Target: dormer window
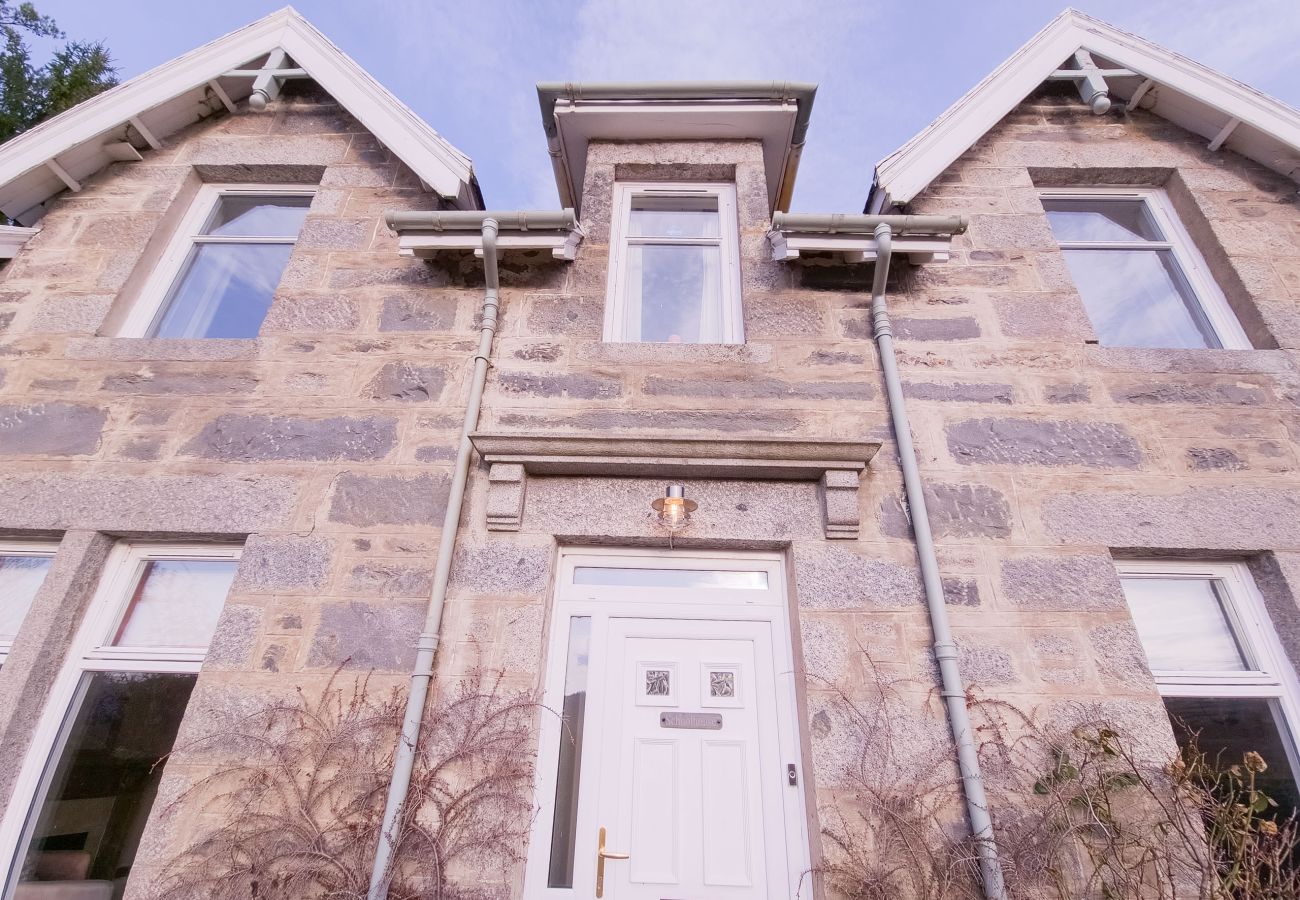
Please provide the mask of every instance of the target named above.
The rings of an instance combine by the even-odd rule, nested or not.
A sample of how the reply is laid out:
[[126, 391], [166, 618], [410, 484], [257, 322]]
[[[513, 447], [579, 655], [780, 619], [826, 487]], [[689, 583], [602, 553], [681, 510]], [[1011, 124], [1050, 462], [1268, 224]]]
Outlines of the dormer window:
[[604, 337], [609, 342], [743, 343], [735, 186], [730, 184], [619, 183], [615, 187], [609, 298], [606, 309]]

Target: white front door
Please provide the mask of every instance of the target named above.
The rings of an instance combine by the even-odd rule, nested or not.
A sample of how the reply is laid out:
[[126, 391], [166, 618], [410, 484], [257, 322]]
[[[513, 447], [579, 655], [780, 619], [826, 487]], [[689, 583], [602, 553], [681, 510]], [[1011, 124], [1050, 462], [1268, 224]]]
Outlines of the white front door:
[[628, 860], [605, 860], [604, 896], [621, 900], [659, 900], [663, 899], [758, 900], [781, 895], [786, 889], [785, 831], [780, 796], [786, 777], [775, 738], [778, 721], [769, 623], [632, 619], [610, 621], [603, 745], [597, 819], [607, 830], [607, 851], [628, 853]]
[[793, 711], [793, 675], [781, 561], [775, 554], [572, 550], [560, 556], [545, 704], [559, 715], [544, 717], [538, 788], [539, 811], [528, 858], [525, 896], [571, 900], [786, 900], [796, 895], [808, 864], [804, 808]]

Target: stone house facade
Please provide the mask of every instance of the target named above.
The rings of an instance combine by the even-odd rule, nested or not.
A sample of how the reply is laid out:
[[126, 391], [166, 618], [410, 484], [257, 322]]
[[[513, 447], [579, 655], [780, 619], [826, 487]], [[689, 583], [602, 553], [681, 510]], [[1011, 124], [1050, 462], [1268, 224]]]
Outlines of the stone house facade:
[[[0, 593], [22, 598], [0, 671], [0, 795], [8, 897], [146, 897], [175, 856], [212, 826], [211, 817], [167, 802], [228, 762], [230, 747], [192, 742], [252, 714], [261, 703], [368, 673], [370, 690], [407, 692], [432, 593], [443, 595], [432, 681], [435, 698], [484, 671], [556, 710], [533, 723], [538, 779], [531, 836], [511, 865], [462, 865], [449, 876], [459, 889], [504, 897], [591, 897], [599, 831], [632, 860], [600, 860], [612, 898], [703, 886], [736, 897], [835, 896], [811, 871], [836, 857], [824, 835], [851, 805], [864, 763], [896, 780], [958, 777], [937, 678], [935, 636], [870, 308], [879, 237], [858, 227], [780, 225], [812, 97], [686, 96], [731, 105], [725, 140], [678, 96], [554, 97], [547, 133], [576, 226], [530, 229], [503, 216], [497, 251], [478, 235], [392, 213], [484, 216], [469, 164], [392, 98], [358, 100], [356, 68], [293, 13], [282, 13], [181, 59], [189, 80], [139, 100], [177, 68], [156, 70], [0, 149], [0, 208], [19, 222], [0, 294]], [[1246, 91], [1255, 120], [1220, 99], [1226, 79], [1194, 66], [1199, 95], [1144, 42], [1067, 12], [934, 127], [948, 156], [935, 166], [924, 135], [881, 166], [867, 212], [966, 217], [969, 227], [912, 238], [901, 225], [886, 296], [956, 660], [969, 694], [1063, 723], [1078, 708], [1099, 711], [1157, 756], [1175, 748], [1168, 711], [1277, 749], [1278, 796], [1293, 788], [1300, 642], [1300, 219], [1296, 199], [1297, 113]], [[1101, 252], [1151, 256], [1195, 337], [1171, 349], [1148, 322], [1107, 318], [1087, 269]], [[640, 308], [714, 278], [737, 303], [699, 333], [652, 338], [643, 312], [618, 321], [610, 311], [628, 271], [641, 273]], [[204, 310], [221, 278], [194, 262], [238, 246], [266, 256], [235, 267], [272, 273], [269, 306], [247, 335], [211, 336], [228, 307]], [[499, 254], [500, 312], [461, 506], [455, 470], [484, 309], [485, 255]], [[697, 506], [687, 527], [670, 534], [650, 505], [677, 481]], [[1070, 244], [1072, 222], [1127, 229], [1122, 247]], [[108, 758], [135, 773], [107, 799], [83, 784]], [[890, 741], [873, 742], [853, 712], [884, 703]], [[648, 280], [655, 257], [688, 245], [665, 269], [695, 272], [696, 282]], [[436, 568], [449, 504], [458, 523], [445, 585]], [[575, 760], [570, 697], [588, 698]], [[1199, 313], [1201, 279], [1217, 285], [1216, 312]], [[230, 204], [194, 229], [201, 202]], [[193, 293], [157, 289], [160, 270]], [[1116, 105], [1096, 115], [1096, 81]], [[247, 219], [248, 196], [274, 214]], [[655, 232], [681, 213], [685, 232]], [[706, 837], [684, 848], [662, 834]], [[193, 748], [151, 768], [174, 744]]]

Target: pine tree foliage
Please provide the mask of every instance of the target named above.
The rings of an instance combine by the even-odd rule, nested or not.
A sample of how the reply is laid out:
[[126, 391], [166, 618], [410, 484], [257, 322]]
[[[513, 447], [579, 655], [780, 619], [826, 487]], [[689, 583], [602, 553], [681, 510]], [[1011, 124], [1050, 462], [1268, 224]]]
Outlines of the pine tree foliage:
[[94, 96], [117, 83], [117, 70], [108, 51], [102, 42], [69, 41], [56, 49], [51, 59], [38, 67], [32, 60], [32, 52], [26, 41], [27, 36], [61, 41], [67, 37], [51, 17], [41, 15], [29, 1], [15, 5], [5, 0], [0, 1], [0, 142], [5, 141], [50, 117]]

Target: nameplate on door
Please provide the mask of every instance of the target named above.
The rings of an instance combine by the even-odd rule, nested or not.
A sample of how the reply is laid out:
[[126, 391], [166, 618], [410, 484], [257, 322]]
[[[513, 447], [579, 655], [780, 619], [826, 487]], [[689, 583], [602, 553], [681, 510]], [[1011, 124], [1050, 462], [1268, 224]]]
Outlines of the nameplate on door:
[[713, 713], [684, 712], [663, 712], [660, 716], [660, 728], [711, 730], [721, 730], [723, 723], [722, 715]]

